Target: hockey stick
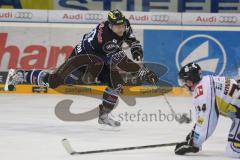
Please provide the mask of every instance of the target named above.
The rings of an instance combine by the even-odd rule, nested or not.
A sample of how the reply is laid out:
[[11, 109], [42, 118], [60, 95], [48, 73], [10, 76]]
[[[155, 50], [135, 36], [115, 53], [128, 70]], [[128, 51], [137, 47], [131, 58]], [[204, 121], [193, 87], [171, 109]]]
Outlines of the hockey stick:
[[[188, 115], [184, 114], [179, 117], [177, 117], [177, 115], [172, 106], [168, 100], [165, 94], [163, 94], [163, 96], [166, 102], [175, 118], [177, 122], [181, 123], [179, 124], [185, 123], [189, 123], [193, 120], [190, 118], [186, 116]], [[157, 88], [160, 87], [156, 84], [159, 83], [159, 78], [157, 81], [153, 81], [153, 83]], [[146, 67], [142, 64], [138, 64], [142, 67]]]
[[[186, 123], [190, 123], [192, 121], [191, 118], [190, 118], [186, 116], [188, 115], [184, 114], [178, 118], [177, 115], [172, 106], [168, 100], [165, 94], [163, 94], [164, 99], [167, 104], [169, 107], [177, 122], [181, 123], [179, 124]], [[158, 87], [157, 84], [157, 82], [154, 82], [154, 85]]]
[[174, 146], [178, 144], [179, 143], [172, 143], [158, 144], [152, 145], [138, 146], [130, 147], [118, 148], [110, 149], [96, 150], [86, 151], [78, 152], [73, 150], [71, 146], [69, 141], [67, 139], [63, 139], [62, 142], [63, 145], [66, 151], [71, 155], [75, 155], [90, 154], [97, 153], [114, 152], [119, 151], [134, 150], [141, 149], [152, 148], [161, 147], [170, 146]]
[[188, 115], [184, 114], [178, 118], [175, 111], [174, 111], [172, 106], [168, 100], [165, 94], [163, 96], [165, 100], [165, 101], [169, 107], [173, 115], [175, 115], [176, 121], [178, 121], [180, 124], [185, 123], [190, 123], [192, 121], [191, 118], [190, 118], [186, 116]]

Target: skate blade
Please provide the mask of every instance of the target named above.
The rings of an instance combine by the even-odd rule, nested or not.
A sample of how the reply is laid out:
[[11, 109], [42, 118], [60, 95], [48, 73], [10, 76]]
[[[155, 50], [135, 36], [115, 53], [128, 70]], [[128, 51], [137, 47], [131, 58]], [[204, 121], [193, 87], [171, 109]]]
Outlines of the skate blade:
[[110, 131], [117, 132], [121, 130], [121, 128], [122, 127], [118, 126], [115, 127], [104, 124], [98, 124], [98, 127], [97, 128], [102, 131]]
[[11, 76], [15, 73], [15, 69], [10, 69], [8, 73], [7, 77], [4, 88], [4, 91], [9, 91], [8, 87], [9, 83], [9, 80]]

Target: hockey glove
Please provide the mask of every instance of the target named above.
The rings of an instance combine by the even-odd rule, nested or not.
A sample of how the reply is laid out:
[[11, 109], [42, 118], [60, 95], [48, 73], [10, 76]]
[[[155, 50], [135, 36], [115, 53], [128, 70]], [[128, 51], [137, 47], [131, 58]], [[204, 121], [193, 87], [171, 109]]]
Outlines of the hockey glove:
[[137, 76], [140, 81], [144, 81], [145, 80], [149, 83], [153, 85], [157, 85], [156, 84], [159, 80], [156, 74], [150, 70], [144, 67], [142, 67], [138, 72]]
[[190, 134], [187, 135], [186, 140], [187, 141], [182, 142], [177, 144], [175, 150], [175, 154], [179, 155], [183, 155], [187, 153], [195, 153], [199, 152], [199, 148], [194, 146], [193, 143], [193, 137], [194, 131], [191, 131]]
[[142, 47], [139, 43], [136, 43], [132, 45], [131, 48], [131, 52], [133, 59], [138, 61], [142, 61], [143, 56], [143, 52]]

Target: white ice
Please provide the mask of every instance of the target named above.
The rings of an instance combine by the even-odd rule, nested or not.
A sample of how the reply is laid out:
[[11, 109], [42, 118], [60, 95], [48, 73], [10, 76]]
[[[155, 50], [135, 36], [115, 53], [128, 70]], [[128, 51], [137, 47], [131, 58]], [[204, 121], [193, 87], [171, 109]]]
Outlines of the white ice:
[[[134, 106], [129, 106], [121, 99], [118, 106], [114, 111], [114, 115], [122, 121], [122, 125], [119, 131], [108, 131], [99, 129], [96, 119], [84, 122], [66, 122], [57, 118], [54, 111], [55, 105], [60, 101], [66, 99], [70, 99], [74, 101], [70, 112], [79, 113], [95, 108], [101, 102], [101, 100], [83, 96], [57, 95], [24, 95], [0, 94], [0, 160], [64, 160], [103, 160], [144, 160], [148, 159], [155, 160], [161, 160], [165, 159], [178, 160], [186, 159], [205, 160], [216, 159], [221, 160], [230, 159], [225, 154], [225, 149], [229, 128], [230, 130], [231, 120], [221, 117], [219, 121], [218, 126], [212, 137], [203, 145], [203, 150], [199, 153], [186, 156], [178, 156], [173, 153], [174, 146], [170, 147], [153, 148], [147, 149], [85, 155], [80, 155], [72, 156], [67, 153], [61, 144], [62, 138], [68, 138], [75, 150], [80, 151], [136, 146], [167, 143], [183, 141], [192, 128], [194, 123], [186, 124], [180, 124], [175, 121], [171, 121], [171, 116], [169, 116], [170, 120], [161, 120], [155, 121], [155, 119], [150, 120], [150, 114], [157, 114], [161, 109], [161, 113], [170, 114], [171, 112], [168, 106], [162, 96], [147, 98], [137, 98], [137, 104]], [[190, 114], [191, 104], [191, 97], [168, 97], [168, 99], [177, 113], [186, 113]], [[136, 114], [140, 112], [141, 116], [130, 119], [129, 114]], [[148, 121], [145, 121], [143, 114], [148, 117]], [[128, 113], [128, 119], [124, 117]], [[194, 118], [194, 113], [192, 110], [192, 115]]]

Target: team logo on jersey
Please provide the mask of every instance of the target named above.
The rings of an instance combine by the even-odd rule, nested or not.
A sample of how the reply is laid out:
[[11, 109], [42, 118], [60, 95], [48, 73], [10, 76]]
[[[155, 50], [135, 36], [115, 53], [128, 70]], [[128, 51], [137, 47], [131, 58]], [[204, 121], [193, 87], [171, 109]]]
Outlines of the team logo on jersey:
[[103, 45], [103, 51], [107, 53], [108, 54], [110, 54], [116, 52], [119, 48], [119, 46], [115, 43], [110, 41], [108, 42]]
[[200, 126], [202, 126], [203, 125], [205, 121], [203, 117], [199, 117], [197, 120], [197, 123], [196, 124]]
[[196, 89], [195, 90], [195, 97], [193, 98], [197, 98], [202, 95], [203, 95], [203, 88], [201, 84], [199, 87], [198, 85]]
[[208, 74], [213, 74], [220, 75], [224, 72], [226, 65], [227, 60], [226, 56], [226, 52], [222, 44], [215, 38], [211, 36], [203, 34], [199, 34], [188, 37], [187, 39], [186, 39], [178, 46], [176, 54], [176, 62], [178, 70], [183, 66], [191, 62], [195, 62], [199, 64], [204, 72], [208, 72]]
[[112, 42], [117, 44], [117, 40], [115, 39], [113, 39]]

